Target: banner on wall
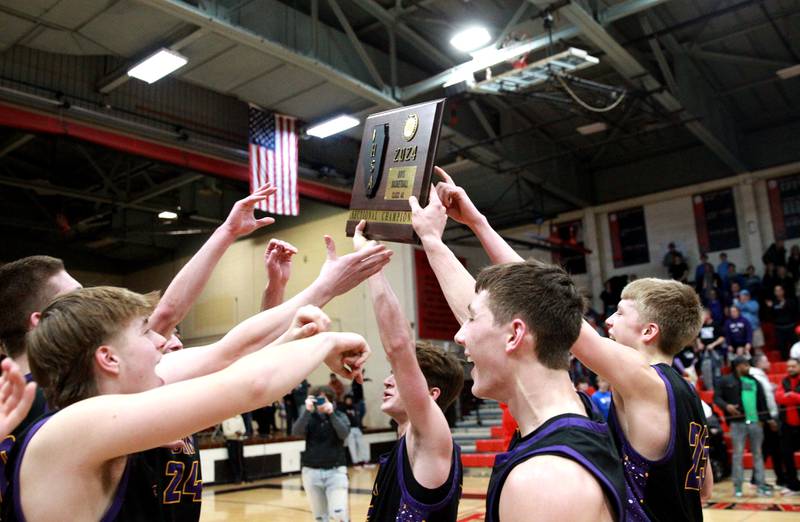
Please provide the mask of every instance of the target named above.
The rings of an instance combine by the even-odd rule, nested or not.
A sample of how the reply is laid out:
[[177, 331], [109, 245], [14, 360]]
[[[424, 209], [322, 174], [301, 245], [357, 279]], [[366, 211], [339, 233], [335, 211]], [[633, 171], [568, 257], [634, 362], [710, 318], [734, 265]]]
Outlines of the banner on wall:
[[640, 264], [650, 263], [644, 212], [642, 206], [609, 213], [608, 216], [614, 268], [618, 268]]
[[575, 220], [551, 225], [550, 236], [550, 241], [554, 246], [552, 253], [552, 262], [561, 265], [569, 273], [574, 275], [579, 274], [584, 274], [587, 272], [585, 255], [586, 251], [584, 243], [582, 220]]
[[698, 243], [702, 253], [713, 252], [732, 249], [740, 247], [740, 241], [733, 192], [731, 188], [697, 194], [692, 197]]
[[800, 175], [796, 175], [767, 180], [769, 204], [775, 239], [791, 239], [800, 237]]
[[[418, 339], [431, 339], [452, 341], [460, 326], [452, 312], [444, 296], [434, 273], [423, 250], [416, 249], [414, 253], [418, 326]], [[464, 265], [466, 261], [462, 258], [457, 259]]]

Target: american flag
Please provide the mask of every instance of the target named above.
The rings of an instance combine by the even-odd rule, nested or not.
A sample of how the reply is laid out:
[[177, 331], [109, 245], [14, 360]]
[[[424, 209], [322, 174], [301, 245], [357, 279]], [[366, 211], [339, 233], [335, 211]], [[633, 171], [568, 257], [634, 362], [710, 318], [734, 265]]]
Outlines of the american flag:
[[298, 215], [298, 197], [297, 188], [298, 166], [298, 141], [295, 129], [295, 118], [275, 113], [268, 113], [250, 106], [249, 113], [250, 192], [268, 182], [279, 190], [265, 202], [259, 203], [258, 208], [273, 214]]

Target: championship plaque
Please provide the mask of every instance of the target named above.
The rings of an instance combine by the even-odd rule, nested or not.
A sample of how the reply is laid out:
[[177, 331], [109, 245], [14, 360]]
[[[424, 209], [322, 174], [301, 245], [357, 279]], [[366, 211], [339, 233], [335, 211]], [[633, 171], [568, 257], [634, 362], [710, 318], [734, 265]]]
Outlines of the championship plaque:
[[366, 219], [365, 236], [372, 239], [406, 243], [419, 243], [419, 239], [414, 232], [411, 223], [411, 212], [408, 200], [410, 196], [415, 195], [422, 206], [427, 205], [432, 174], [441, 128], [445, 99], [429, 102], [370, 115], [366, 120], [352, 194], [350, 212], [346, 227], [347, 236], [352, 237], [359, 220]]

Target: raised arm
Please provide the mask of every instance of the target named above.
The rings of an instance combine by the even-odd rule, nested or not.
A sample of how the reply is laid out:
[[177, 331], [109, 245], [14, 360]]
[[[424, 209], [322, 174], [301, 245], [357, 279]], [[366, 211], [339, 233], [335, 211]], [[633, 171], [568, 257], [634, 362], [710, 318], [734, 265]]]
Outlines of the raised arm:
[[256, 204], [266, 199], [277, 190], [268, 184], [258, 189], [251, 195], [235, 203], [225, 222], [216, 229], [200, 249], [178, 273], [169, 285], [149, 320], [153, 330], [166, 337], [172, 334], [175, 327], [184, 317], [202, 291], [215, 267], [227, 249], [235, 240], [275, 221], [272, 217], [257, 219], [252, 215]]
[[297, 311], [303, 306], [310, 305], [321, 307], [337, 296], [347, 292], [383, 267], [388, 262], [392, 252], [381, 245], [373, 245], [361, 251], [338, 257], [333, 240], [325, 235], [327, 258], [316, 280], [307, 288], [283, 304], [262, 312], [240, 323], [219, 341], [208, 346], [176, 351], [165, 355], [158, 366], [158, 375], [168, 383], [208, 374], [226, 367], [240, 358], [273, 342], [288, 329]]
[[434, 171], [442, 180], [436, 186], [438, 197], [447, 211], [447, 216], [469, 227], [479, 240], [493, 264], [524, 261], [489, 224], [485, 216], [479, 212], [468, 196], [463, 188], [457, 186], [449, 175], [441, 168], [435, 166]]
[[242, 411], [250, 411], [279, 399], [324, 362], [341, 375], [350, 378], [354, 375], [345, 369], [344, 364], [360, 370], [370, 351], [362, 336], [349, 333], [322, 333], [317, 335], [251, 354], [221, 371], [205, 376], [135, 394], [99, 396], [71, 405], [41, 428], [37, 453], [39, 457], [54, 459], [60, 462], [67, 460], [81, 466], [98, 465], [113, 458], [159, 446], [218, 423]]
[[262, 294], [261, 311], [278, 305], [284, 301], [285, 289], [291, 274], [291, 269], [292, 257], [298, 252], [297, 248], [287, 242], [275, 239], [271, 239], [268, 244], [264, 255], [265, 269], [268, 276], [268, 283]]
[[[415, 344], [411, 329], [398, 300], [383, 271], [368, 278], [368, 285], [383, 347], [392, 369], [396, 384], [406, 410], [410, 426], [406, 434], [407, 447], [415, 480], [425, 487], [433, 489], [443, 484], [450, 474], [453, 447], [452, 436], [446, 418], [429, 391], [428, 385], [417, 360]], [[355, 248], [359, 250], [369, 244], [362, 235], [366, 222], [362, 221], [356, 228], [353, 240]]]
[[442, 236], [447, 220], [445, 209], [438, 197], [435, 190], [431, 188], [429, 203], [425, 208], [421, 208], [416, 198], [412, 196], [409, 200], [412, 211], [412, 226], [420, 238], [428, 259], [446, 299], [451, 309], [459, 323], [463, 323], [468, 317], [467, 307], [474, 298], [475, 280], [458, 260], [451, 250], [442, 242]]

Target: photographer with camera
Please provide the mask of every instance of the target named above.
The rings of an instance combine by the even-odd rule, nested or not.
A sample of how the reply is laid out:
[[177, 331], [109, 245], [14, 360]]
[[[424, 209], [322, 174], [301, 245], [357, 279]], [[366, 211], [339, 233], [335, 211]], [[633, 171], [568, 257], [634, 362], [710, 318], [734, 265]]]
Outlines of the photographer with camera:
[[335, 391], [328, 386], [318, 386], [313, 389], [305, 402], [305, 408], [292, 428], [292, 435], [306, 437], [306, 448], [301, 457], [302, 477], [303, 486], [309, 499], [314, 521], [348, 522], [348, 481], [344, 443], [350, 431], [350, 423], [346, 415], [335, 408]]

